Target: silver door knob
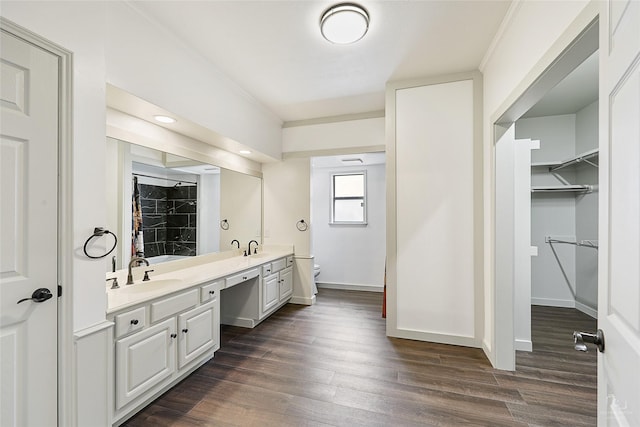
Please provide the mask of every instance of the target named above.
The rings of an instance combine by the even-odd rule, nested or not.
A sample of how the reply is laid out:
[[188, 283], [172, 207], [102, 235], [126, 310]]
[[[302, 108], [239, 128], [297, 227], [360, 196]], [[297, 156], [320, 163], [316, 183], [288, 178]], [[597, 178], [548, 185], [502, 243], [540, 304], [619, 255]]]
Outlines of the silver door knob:
[[590, 343], [595, 344], [600, 352], [604, 352], [605, 345], [604, 340], [604, 332], [599, 328], [595, 334], [583, 332], [574, 331], [573, 335], [574, 341], [574, 346], [575, 350], [580, 351], [587, 352], [588, 350], [586, 343]]

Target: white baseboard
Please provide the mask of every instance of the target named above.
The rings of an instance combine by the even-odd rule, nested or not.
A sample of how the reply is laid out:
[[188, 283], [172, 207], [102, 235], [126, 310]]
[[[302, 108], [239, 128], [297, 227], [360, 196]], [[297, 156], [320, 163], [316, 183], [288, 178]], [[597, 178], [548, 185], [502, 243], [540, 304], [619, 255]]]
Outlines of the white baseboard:
[[548, 306], [555, 307], [572, 308], [576, 308], [576, 302], [573, 300], [547, 299], [549, 298], [535, 298], [531, 297], [531, 305]]
[[223, 317], [221, 320], [221, 324], [234, 326], [248, 328], [254, 328], [257, 324], [255, 320], [250, 318]]
[[377, 285], [355, 284], [340, 283], [330, 282], [317, 282], [316, 284], [318, 288], [334, 289], [345, 290], [368, 291], [369, 292], [383, 292], [384, 288], [383, 285]]
[[532, 350], [532, 341], [528, 340], [515, 339], [515, 350], [520, 351], [524, 351], [531, 352]]
[[575, 306], [575, 308], [584, 313], [595, 319], [598, 319], [598, 313], [597, 309], [596, 309], [578, 301], [576, 301]]
[[315, 304], [316, 300], [316, 296], [314, 294], [311, 298], [294, 296], [289, 300], [289, 303], [293, 304], [304, 305], [311, 305]]

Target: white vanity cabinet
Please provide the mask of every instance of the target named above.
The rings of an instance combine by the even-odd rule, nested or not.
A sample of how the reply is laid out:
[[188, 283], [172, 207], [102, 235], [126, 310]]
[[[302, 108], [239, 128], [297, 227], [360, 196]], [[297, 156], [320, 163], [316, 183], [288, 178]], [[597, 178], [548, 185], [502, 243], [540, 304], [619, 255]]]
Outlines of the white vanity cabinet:
[[156, 298], [112, 314], [115, 325], [114, 342], [115, 379], [114, 424], [117, 425], [125, 420], [143, 406], [211, 358], [220, 345], [220, 307], [219, 294], [221, 282], [217, 281], [194, 286], [163, 297]]
[[[288, 258], [282, 258], [271, 263], [263, 265], [263, 276], [261, 290], [261, 297], [260, 318], [263, 318], [276, 308], [282, 305], [291, 297], [293, 289], [293, 268], [289, 266]], [[270, 274], [265, 276], [265, 272]]]

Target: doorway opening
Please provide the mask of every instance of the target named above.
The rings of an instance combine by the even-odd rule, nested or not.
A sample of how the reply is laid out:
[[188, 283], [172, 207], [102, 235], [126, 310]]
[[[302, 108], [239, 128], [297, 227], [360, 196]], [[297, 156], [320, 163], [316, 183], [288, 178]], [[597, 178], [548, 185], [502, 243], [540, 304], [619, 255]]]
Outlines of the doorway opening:
[[[553, 323], [563, 311], [576, 310], [578, 319], [588, 320], [597, 316], [598, 157], [598, 22], [596, 18], [585, 27], [495, 122], [495, 242], [496, 342], [498, 366], [503, 369], [516, 369], [516, 350], [527, 352], [548, 348], [545, 343], [545, 320], [557, 326], [564, 322]], [[568, 351], [572, 351], [572, 329], [564, 332]], [[595, 394], [595, 364], [593, 376]]]
[[320, 288], [342, 289], [379, 292], [383, 292], [386, 243], [386, 207], [385, 156], [384, 152], [315, 157], [311, 158], [311, 215], [313, 226], [311, 239], [315, 265], [314, 272], [316, 286]]

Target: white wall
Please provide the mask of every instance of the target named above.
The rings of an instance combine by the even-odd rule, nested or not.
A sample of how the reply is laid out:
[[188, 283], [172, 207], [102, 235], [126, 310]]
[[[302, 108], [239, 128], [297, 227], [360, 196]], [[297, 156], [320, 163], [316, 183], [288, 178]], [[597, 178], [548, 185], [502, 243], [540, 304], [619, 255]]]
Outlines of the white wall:
[[[546, 193], [531, 193], [531, 245], [538, 247], [538, 256], [531, 257], [531, 302], [535, 305], [544, 305], [566, 307], [575, 307], [576, 270], [575, 265], [575, 246], [559, 244], [550, 245], [545, 242], [545, 236], [564, 236], [571, 239], [575, 237], [576, 226], [575, 193], [550, 194]], [[540, 149], [531, 151], [531, 162], [560, 161], [572, 157], [575, 152], [575, 114], [521, 119], [516, 122], [516, 138], [521, 139], [529, 138], [540, 141]], [[532, 168], [531, 185], [561, 185], [559, 181], [544, 168]], [[561, 176], [574, 183], [576, 174], [570, 168], [559, 171]]]
[[[593, 315], [597, 312], [598, 290], [598, 250], [578, 246], [576, 250], [576, 277], [577, 289], [576, 304], [578, 308]], [[598, 240], [598, 202], [599, 192], [596, 190], [576, 199], [576, 237], [578, 241], [585, 240]], [[598, 147], [598, 101], [581, 110], [576, 115], [576, 154], [582, 153]], [[592, 166], [584, 164], [576, 167], [576, 179], [579, 183], [598, 186], [598, 169]]]
[[[310, 221], [310, 185], [311, 167], [309, 158], [292, 158], [278, 163], [263, 164], [263, 205], [264, 245], [294, 245], [295, 257], [293, 302], [311, 305], [315, 299], [313, 292], [313, 257], [311, 253], [311, 230], [313, 226]], [[310, 227], [305, 231], [299, 231], [295, 224], [303, 218]]]
[[423, 82], [394, 83], [387, 86], [387, 112], [389, 119], [387, 154], [388, 246], [389, 269], [387, 279], [388, 310], [387, 333], [392, 336], [476, 346], [479, 342], [476, 338], [475, 225], [476, 216], [474, 192], [474, 180], [477, 164], [475, 160], [474, 140], [477, 131], [474, 99], [479, 96], [480, 82], [467, 75], [442, 81], [427, 80]]
[[[379, 290], [383, 288], [386, 247], [386, 207], [385, 164], [360, 167], [341, 167], [337, 168], [317, 167], [312, 168], [311, 191], [311, 207], [313, 252], [316, 263], [320, 265], [321, 272], [317, 280], [319, 284], [337, 285], [346, 288]], [[331, 174], [339, 172], [353, 172], [365, 170], [367, 175], [367, 225], [330, 225], [331, 195]]]
[[236, 86], [210, 63], [187, 47], [159, 25], [143, 16], [133, 7], [125, 2], [110, 1], [107, 8], [107, 35], [105, 47], [107, 74], [107, 82], [154, 104], [274, 158], [281, 158], [281, 120]]
[[328, 151], [344, 149], [355, 150], [362, 148], [377, 148], [376, 152], [385, 146], [385, 118], [375, 118], [334, 122], [284, 128], [282, 134], [282, 152]]
[[503, 354], [495, 349], [496, 340], [500, 340], [501, 344], [513, 338], [494, 334], [496, 326], [494, 309], [496, 296], [493, 267], [496, 261], [493, 253], [494, 215], [493, 197], [494, 189], [494, 165], [493, 161], [494, 129], [493, 124], [509, 105], [514, 102], [523, 91], [555, 58], [546, 54], [552, 49], [556, 50], [559, 43], [565, 46], [571, 41], [563, 38], [565, 33], [583, 11], [589, 2], [583, 1], [525, 2], [514, 2], [484, 59], [480, 67], [483, 74], [483, 102], [484, 192], [484, 297], [484, 333], [483, 346], [488, 356], [496, 366], [508, 367], [508, 357], [503, 364]]

